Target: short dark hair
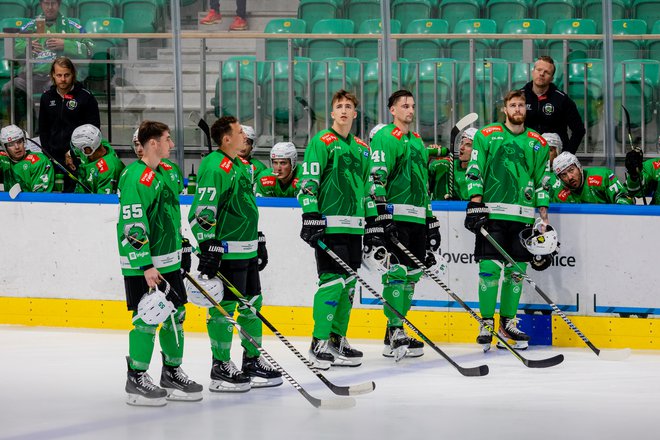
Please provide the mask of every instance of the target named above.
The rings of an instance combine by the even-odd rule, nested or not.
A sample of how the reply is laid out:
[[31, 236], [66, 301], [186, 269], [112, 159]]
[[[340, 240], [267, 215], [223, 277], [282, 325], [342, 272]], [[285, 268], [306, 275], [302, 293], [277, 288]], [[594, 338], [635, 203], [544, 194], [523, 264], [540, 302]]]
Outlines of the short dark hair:
[[536, 61], [543, 61], [552, 65], [553, 66], [553, 70], [552, 74], [554, 77], [554, 75], [556, 71], [556, 67], [553, 58], [549, 56], [545, 55], [538, 57]]
[[359, 102], [356, 96], [352, 93], [343, 89], [340, 89], [334, 93], [331, 102], [331, 106], [334, 106], [334, 103], [342, 99], [346, 99], [352, 102], [356, 109], [359, 103]]
[[161, 122], [155, 121], [145, 120], [140, 124], [138, 132], [138, 140], [143, 147], [146, 148], [147, 142], [152, 139], [158, 139], [162, 136], [165, 131], [170, 131], [169, 126]]
[[511, 90], [505, 95], [503, 100], [504, 104], [505, 107], [509, 101], [514, 98], [520, 98], [524, 101], [526, 102], [526, 98], [524, 92], [521, 90]]
[[53, 74], [54, 75], [56, 65], [62, 68], [65, 68], [70, 70], [72, 74], [74, 83], [76, 81], [77, 75], [75, 66], [71, 59], [67, 57], [61, 56], [55, 59], [52, 63], [50, 71], [51, 80], [54, 84]]
[[238, 122], [237, 118], [233, 116], [223, 116], [214, 122], [211, 128], [211, 139], [215, 142], [217, 146], [221, 146], [223, 137], [231, 133], [232, 129], [231, 125]]
[[414, 98], [413, 94], [410, 91], [403, 89], [396, 91], [389, 97], [387, 107], [390, 108], [395, 105], [399, 98], [408, 97]]

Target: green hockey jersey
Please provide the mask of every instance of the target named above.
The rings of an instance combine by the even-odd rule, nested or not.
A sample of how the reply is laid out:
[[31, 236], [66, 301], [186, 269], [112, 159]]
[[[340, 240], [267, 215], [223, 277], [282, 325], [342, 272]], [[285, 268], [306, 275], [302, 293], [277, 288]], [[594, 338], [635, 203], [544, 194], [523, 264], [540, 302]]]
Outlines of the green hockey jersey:
[[583, 169], [583, 183], [582, 187], [576, 190], [571, 190], [562, 185], [561, 189], [556, 195], [554, 201], [561, 203], [592, 203], [615, 204], [633, 204], [625, 189], [616, 176], [610, 169], [603, 167], [590, 167]]
[[238, 157], [233, 160], [221, 151], [217, 150], [203, 158], [198, 171], [198, 185], [188, 217], [192, 231], [198, 243], [213, 239], [220, 240], [224, 249], [223, 259], [237, 260], [257, 257], [258, 234], [258, 211], [253, 190], [253, 170]]
[[181, 219], [177, 184], [170, 179], [166, 169], [160, 165], [153, 171], [143, 161], [139, 160], [126, 167], [122, 173], [118, 185], [119, 207], [119, 219], [117, 225], [117, 234], [122, 274], [126, 276], [143, 275], [144, 270], [152, 265], [162, 273], [168, 273], [179, 269], [181, 260]]
[[[114, 150], [106, 140], [102, 140], [101, 145], [106, 148], [107, 152], [104, 156], [92, 162], [82, 159], [77, 171], [78, 178], [95, 194], [111, 194], [116, 192], [119, 178], [125, 166], [119, 158]], [[85, 191], [79, 184], [74, 191], [78, 193], [84, 193]]]
[[[449, 169], [450, 157], [439, 157], [437, 158], [432, 158], [429, 163], [429, 184], [432, 200], [446, 200], [445, 196], [449, 193], [449, 179], [450, 171]], [[467, 186], [465, 178], [466, 172], [466, 168], [461, 168], [461, 163], [459, 159], [454, 159], [454, 169], [453, 200], [467, 200]]]
[[320, 213], [326, 218], [326, 234], [355, 234], [362, 235], [364, 231], [364, 219], [368, 211], [376, 210], [370, 195], [369, 158], [369, 148], [366, 143], [351, 134], [344, 138], [332, 129], [319, 131], [311, 140], [305, 151], [304, 159], [301, 165], [299, 201], [304, 213]]
[[549, 150], [544, 139], [535, 131], [528, 129], [519, 134], [513, 134], [503, 123], [493, 123], [479, 130], [474, 137], [472, 154], [466, 172], [468, 198], [480, 195], [490, 211], [489, 215], [490, 219], [516, 221], [526, 223], [534, 223], [535, 207], [546, 207], [550, 204], [548, 194], [543, 184], [543, 178], [548, 166]]
[[17, 182], [20, 186], [21, 190], [25, 192], [52, 192], [54, 184], [54, 169], [52, 164], [48, 158], [42, 153], [33, 153], [26, 149], [26, 156], [21, 160], [17, 162], [12, 161], [6, 152], [0, 152], [0, 168], [5, 191], [9, 191]]
[[374, 184], [374, 197], [384, 197], [395, 221], [399, 221], [426, 224], [426, 217], [431, 217], [430, 199], [428, 181], [428, 153], [419, 134], [411, 131], [405, 135], [395, 124], [389, 124], [377, 132], [371, 143], [371, 173]]
[[660, 205], [660, 193], [658, 190], [658, 183], [660, 180], [660, 158], [645, 160], [643, 163], [641, 174], [641, 182], [639, 179], [635, 180], [631, 179], [629, 175], [626, 180], [626, 185], [630, 196], [641, 197], [652, 195], [651, 205]]
[[276, 175], [273, 174], [273, 168], [268, 168], [258, 175], [255, 184], [255, 193], [257, 197], [296, 197], [299, 189], [298, 184], [301, 174], [301, 169], [303, 168], [297, 166], [294, 171], [295, 175], [293, 179], [285, 186], [278, 180]]

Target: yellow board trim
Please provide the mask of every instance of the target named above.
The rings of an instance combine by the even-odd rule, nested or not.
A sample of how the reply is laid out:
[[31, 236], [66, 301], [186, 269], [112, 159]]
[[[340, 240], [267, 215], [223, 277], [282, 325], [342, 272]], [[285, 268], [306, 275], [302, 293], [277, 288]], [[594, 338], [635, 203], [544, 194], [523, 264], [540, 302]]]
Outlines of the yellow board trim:
[[[103, 329], [131, 329], [131, 313], [126, 311], [125, 301], [0, 297], [0, 324]], [[660, 320], [632, 318], [569, 316], [571, 320], [598, 348], [660, 349]], [[465, 312], [444, 312], [411, 310], [408, 317], [428, 338], [439, 343], [473, 343], [478, 332], [478, 323]], [[263, 306], [261, 313], [283, 334], [289, 336], [309, 336], [313, 333], [312, 307]], [[348, 335], [352, 338], [381, 340], [384, 336], [386, 319], [381, 309], [365, 309], [359, 308], [352, 311]], [[577, 347], [584, 346], [582, 340], [557, 316], [552, 316], [553, 346]], [[207, 310], [191, 304], [186, 304], [185, 331], [205, 333]]]

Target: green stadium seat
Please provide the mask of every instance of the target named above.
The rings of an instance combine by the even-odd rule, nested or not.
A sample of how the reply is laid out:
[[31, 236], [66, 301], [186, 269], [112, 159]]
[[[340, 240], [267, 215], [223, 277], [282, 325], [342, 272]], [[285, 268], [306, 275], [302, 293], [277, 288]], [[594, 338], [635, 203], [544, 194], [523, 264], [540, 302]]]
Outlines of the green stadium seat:
[[287, 58], [268, 62], [264, 66], [263, 79], [261, 83], [262, 97], [262, 114], [271, 121], [274, 117], [276, 123], [287, 123], [292, 113], [294, 121], [300, 120], [305, 114], [304, 106], [300, 103], [300, 98], [307, 96], [311, 59], [304, 57], [295, 57], [293, 63], [293, 86], [294, 108], [290, 109], [288, 100], [289, 92], [289, 76], [290, 64]]
[[632, 0], [631, 18], [641, 19], [645, 20], [648, 26], [647, 32], [652, 32], [653, 24], [660, 19], [660, 2], [657, 0]]
[[470, 85], [470, 69], [467, 67], [463, 68], [457, 85], [458, 95], [458, 114], [463, 115], [470, 112], [470, 104], [471, 94], [474, 93], [474, 110], [479, 116], [479, 125], [485, 125], [491, 123], [497, 120], [503, 97], [508, 92], [509, 64], [506, 60], [494, 58], [477, 60], [475, 67], [475, 87], [473, 91]]
[[448, 22], [450, 31], [454, 32], [456, 24], [460, 21], [468, 19], [476, 19], [480, 18], [480, 14], [481, 4], [476, 0], [440, 0], [438, 7], [438, 18], [444, 19]]
[[[615, 63], [625, 60], [638, 58], [644, 46], [643, 40], [613, 40], [613, 59]], [[645, 20], [635, 19], [624, 19], [620, 20], [613, 20], [612, 25], [612, 31], [613, 35], [641, 35], [646, 34], [647, 26]]]
[[431, 19], [435, 1], [427, 0], [392, 0], [391, 5], [391, 18], [398, 20], [401, 24], [401, 29], [405, 32], [411, 22], [418, 19]]
[[[656, 40], [648, 40], [646, 48], [647, 52], [647, 56], [649, 59], [660, 60], [660, 39]], [[650, 33], [656, 35], [660, 34], [660, 19], [654, 23], [654, 24]]]
[[[419, 61], [426, 58], [434, 58], [442, 56], [442, 40], [438, 39], [401, 39], [398, 43], [399, 57], [404, 58], [411, 62], [415, 61]], [[419, 20], [415, 20], [408, 25], [405, 33], [410, 34], [421, 34], [448, 33], [448, 24], [446, 20], [440, 19], [423, 19]]]
[[161, 29], [159, 22], [161, 7], [157, 0], [118, 0], [119, 17], [124, 19], [124, 31], [127, 33], [154, 33]]
[[486, 11], [485, 18], [489, 18], [495, 20], [497, 23], [498, 32], [502, 32], [506, 23], [515, 19], [524, 19], [530, 16], [528, 12], [528, 4], [527, 0], [489, 0], [486, 5]]
[[581, 114], [583, 120], [590, 126], [596, 125], [602, 119], [603, 99], [603, 95], [605, 88], [603, 77], [603, 63], [602, 59], [587, 58], [574, 60], [569, 63], [568, 82], [568, 95], [572, 98]]
[[[78, 0], [78, 12], [76, 16], [81, 22], [86, 24], [91, 19], [99, 17], [116, 17], [114, 0]], [[88, 28], [87, 32], [91, 32]]]
[[[353, 56], [363, 61], [371, 60], [377, 58], [378, 58], [378, 40], [372, 39], [355, 39], [353, 42]], [[381, 20], [379, 19], [365, 20], [361, 25], [358, 33], [363, 34], [382, 34], [382, 29]], [[390, 22], [390, 27], [391, 33], [401, 33], [401, 23], [397, 20], [392, 19]]]
[[[596, 23], [598, 33], [602, 33], [602, 0], [585, 0], [582, 4], [582, 17], [593, 19]], [[612, 0], [612, 19], [622, 19], [626, 18], [626, 12], [629, 7], [628, 0]], [[660, 7], [660, 4], [656, 1], [656, 7]]]
[[343, 89], [350, 91], [359, 96], [360, 80], [360, 62], [357, 58], [345, 57], [333, 57], [318, 62], [314, 62], [313, 73], [311, 84], [311, 93], [312, 107], [316, 120], [320, 121], [324, 121], [328, 112], [332, 95], [336, 90]]
[[28, 0], [0, 0], [0, 17], [8, 18], [13, 17], [27, 17], [31, 15], [31, 2]]
[[[643, 119], [646, 124], [650, 123], [654, 117], [654, 112], [658, 104], [660, 92], [660, 60], [636, 59], [634, 60], [626, 60], [616, 66], [614, 77], [614, 109], [620, 109], [623, 103], [629, 111], [631, 128], [640, 127]], [[614, 113], [616, 122], [620, 124], [621, 112], [617, 110]], [[625, 93], [625, 103], [623, 100]]]
[[[552, 29], [552, 34], [596, 34], [596, 24], [594, 20], [590, 19], [563, 19], [556, 22]], [[580, 51], [590, 56], [597, 56], [597, 40], [570, 40], [568, 44], [570, 52]], [[563, 40], [548, 40], [545, 53], [549, 54], [556, 62], [560, 63], [564, 59], [563, 52]]]
[[[378, 111], [380, 103], [379, 98], [379, 93], [382, 93], [383, 89], [381, 81], [381, 73], [378, 71], [380, 66], [376, 59], [364, 64], [362, 82], [361, 80], [362, 88], [363, 100], [360, 107], [365, 116], [367, 125], [380, 122], [378, 115]], [[393, 91], [399, 89], [408, 87], [410, 82], [411, 71], [406, 60], [400, 60], [397, 62], [393, 62], [391, 66], [391, 83]]]
[[[444, 58], [429, 58], [421, 61], [419, 65], [419, 83], [416, 78], [411, 79], [410, 89], [416, 97], [416, 113], [421, 125], [433, 127], [435, 123], [439, 125], [449, 120], [451, 114], [454, 86], [459, 78], [460, 66], [454, 59]], [[434, 105], [436, 99], [437, 105]]]
[[[346, 53], [347, 48], [351, 46], [351, 39], [335, 38], [337, 39], [311, 39], [307, 41], [307, 56], [313, 60], [316, 61], [331, 57], [344, 57]], [[347, 34], [354, 33], [355, 29], [353, 21], [346, 19], [327, 19], [316, 22], [312, 33], [319, 34]]]
[[353, 21], [355, 25], [355, 29], [359, 29], [361, 25], [364, 21], [378, 17], [381, 17], [381, 9], [380, 0], [346, 0], [344, 10], [344, 17]]
[[[503, 28], [503, 34], [514, 34], [519, 35], [542, 34], [546, 33], [546, 25], [544, 21], [539, 19], [514, 19], [506, 22]], [[497, 42], [498, 56], [511, 61], [519, 61], [523, 50], [523, 43], [521, 39], [507, 40], [502, 39]], [[534, 40], [532, 44], [534, 48], [534, 57], [535, 59], [541, 46], [541, 40]]]
[[[85, 25], [87, 32], [96, 34], [107, 33], [123, 33], [124, 23], [123, 19], [114, 17], [99, 17], [88, 20]], [[109, 38], [107, 39], [94, 39], [94, 44], [92, 58], [94, 60], [117, 59], [117, 49], [124, 45], [125, 40], [117, 38]], [[107, 76], [107, 70], [108, 64], [111, 66], [111, 77], [114, 71], [114, 64], [107, 63], [97, 64], [93, 63], [89, 65], [88, 79], [105, 79]]]
[[[270, 20], [267, 24], [263, 33], [271, 33], [275, 34], [282, 33], [306, 33], [306, 23], [304, 20], [293, 18], [282, 18]], [[288, 57], [288, 40], [272, 39], [266, 39], [265, 44], [265, 60], [274, 60], [285, 57]], [[303, 45], [303, 41], [296, 39], [294, 41], [294, 47], [298, 47]]]
[[556, 21], [564, 19], [568, 19], [578, 17], [578, 9], [576, 6], [577, 1], [569, 0], [538, 0], [534, 2], [535, 17], [543, 19], [549, 29], [553, 29]]
[[[223, 62], [221, 75], [216, 82], [215, 97], [212, 101], [216, 117], [228, 115], [232, 115], [243, 120], [249, 120], [255, 118], [254, 110], [255, 98], [254, 90], [263, 76], [264, 63], [256, 63], [256, 56], [235, 56], [229, 58]], [[222, 103], [219, 97], [222, 96]]]
[[340, 11], [343, 6], [343, 0], [301, 0], [298, 7], [298, 18], [304, 20], [307, 26], [305, 32], [311, 32], [315, 24], [319, 21], [325, 19], [340, 18]]
[[[497, 33], [497, 26], [494, 20], [488, 19], [469, 19], [459, 21], [455, 27], [453, 33], [458, 34], [472, 34]], [[459, 60], [469, 60], [469, 40], [448, 40], [447, 45], [450, 57]], [[475, 58], [489, 58], [491, 50], [494, 43], [493, 40], [478, 39], [474, 40], [475, 52]]]

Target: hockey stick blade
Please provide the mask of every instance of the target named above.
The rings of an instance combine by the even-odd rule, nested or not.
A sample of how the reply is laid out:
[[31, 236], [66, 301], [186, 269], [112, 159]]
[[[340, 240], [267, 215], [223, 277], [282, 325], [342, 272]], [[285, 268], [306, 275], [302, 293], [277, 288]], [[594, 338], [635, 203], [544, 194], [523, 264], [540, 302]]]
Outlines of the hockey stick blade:
[[8, 193], [8, 194], [11, 200], [16, 199], [16, 197], [20, 194], [22, 190], [20, 185], [21, 184], [17, 183], [16, 184], [12, 186]]
[[213, 150], [210, 133], [210, 128], [208, 124], [201, 116], [197, 111], [193, 111], [189, 114], [188, 118], [191, 122], [195, 123], [200, 130], [202, 131], [205, 136], [207, 146], [209, 153]]
[[599, 358], [603, 360], [612, 361], [622, 361], [626, 359], [631, 355], [631, 351], [628, 347], [624, 349], [617, 349], [605, 350], [601, 349], [598, 354]]
[[530, 368], [546, 368], [554, 366], [560, 364], [564, 359], [563, 353], [550, 358], [538, 360], [524, 359], [523, 361], [524, 365]]
[[356, 400], [351, 397], [338, 398], [324, 399], [319, 399], [314, 397], [310, 395], [305, 391], [301, 390], [301, 394], [303, 394], [306, 398], [314, 407], [322, 409], [346, 409], [351, 408], [356, 406]]
[[473, 112], [466, 115], [458, 121], [457, 121], [456, 125], [452, 128], [450, 136], [450, 143], [453, 152], [453, 146], [457, 136], [462, 131], [467, 127], [472, 124], [478, 120], [478, 114]]

